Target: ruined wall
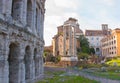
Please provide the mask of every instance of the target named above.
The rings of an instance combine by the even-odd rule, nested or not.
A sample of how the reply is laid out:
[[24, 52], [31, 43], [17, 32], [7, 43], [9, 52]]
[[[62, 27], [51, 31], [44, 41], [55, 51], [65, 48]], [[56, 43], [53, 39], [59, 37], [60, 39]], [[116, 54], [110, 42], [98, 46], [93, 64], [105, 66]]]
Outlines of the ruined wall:
[[[44, 46], [43, 34], [44, 12], [45, 12], [44, 5], [45, 1], [43, 0], [11, 0], [5, 1], [7, 0], [2, 0], [0, 4], [0, 83], [32, 83], [37, 79], [43, 76], [43, 70], [44, 72], [43, 65], [43, 55], [42, 57]], [[39, 19], [35, 18], [37, 17], [41, 17]]]

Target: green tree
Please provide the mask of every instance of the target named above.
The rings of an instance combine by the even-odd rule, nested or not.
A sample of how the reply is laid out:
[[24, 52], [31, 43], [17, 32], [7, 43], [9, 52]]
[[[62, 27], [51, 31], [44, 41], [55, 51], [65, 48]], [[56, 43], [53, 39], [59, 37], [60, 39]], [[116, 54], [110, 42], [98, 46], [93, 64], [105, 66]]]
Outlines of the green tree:
[[90, 48], [90, 53], [94, 55], [95, 53], [95, 51], [93, 47]]
[[88, 39], [87, 38], [86, 39], [84, 35], [80, 35], [79, 40], [80, 42], [81, 52], [85, 53], [90, 54], [90, 51]]

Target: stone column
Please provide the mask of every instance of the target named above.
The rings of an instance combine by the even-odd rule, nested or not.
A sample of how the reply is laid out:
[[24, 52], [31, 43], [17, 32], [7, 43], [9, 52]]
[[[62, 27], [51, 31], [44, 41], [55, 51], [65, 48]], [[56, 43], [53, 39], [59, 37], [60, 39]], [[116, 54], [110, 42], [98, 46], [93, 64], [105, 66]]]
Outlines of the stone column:
[[36, 23], [37, 24], [36, 27], [37, 35], [38, 35], [40, 39], [42, 37], [40, 37], [42, 33], [40, 32], [42, 32], [41, 29], [41, 18], [40, 9], [37, 9], [37, 14], [36, 12], [37, 17], [36, 20], [37, 18]]
[[43, 41], [44, 28], [44, 13], [41, 13], [41, 37]]
[[63, 56], [66, 56], [66, 28], [63, 24]]
[[[5, 35], [4, 36], [1, 34], [0, 35], [0, 83], [9, 83], [9, 76], [8, 78], [9, 73], [8, 60], [7, 62], [9, 51], [8, 42]], [[5, 39], [4, 37], [5, 36]]]
[[44, 64], [43, 61], [43, 56], [44, 46], [42, 44], [41, 49], [40, 54], [41, 52], [40, 56], [41, 60], [40, 58], [40, 74], [43, 74], [44, 70], [44, 66], [42, 65]]
[[21, 47], [20, 56], [21, 54], [20, 59], [20, 69], [19, 73], [20, 79], [20, 83], [26, 83], [25, 76], [25, 72], [26, 74], [25, 69], [25, 61], [24, 63], [25, 51], [24, 44], [23, 43], [25, 42], [22, 42]]
[[2, 0], [3, 2], [3, 11], [2, 11], [5, 17], [5, 20], [11, 22], [12, 20], [11, 16], [12, 4], [12, 0]]
[[34, 58], [35, 70], [35, 78], [37, 79], [39, 77], [40, 65], [39, 66], [40, 58], [38, 50], [39, 52], [39, 50], [40, 49], [36, 48], [34, 50]]
[[72, 27], [73, 26], [69, 25], [69, 54], [71, 57], [72, 53]]
[[42, 35], [43, 37], [43, 32], [42, 27], [43, 29], [42, 22], [42, 10], [40, 8], [40, 28], [39, 26], [40, 30], [39, 33], [40, 33], [39, 37], [41, 38], [39, 39], [43, 39]]
[[34, 34], [37, 35], [36, 26], [36, 14], [37, 16], [36, 11], [36, 0], [34, 0], [32, 10], [34, 11], [32, 12], [33, 14], [31, 18], [32, 18], [32, 24], [31, 29]]
[[9, 70], [8, 66], [8, 62], [5, 60], [0, 60], [0, 83], [9, 83], [8, 72], [8, 68]]
[[22, 13], [22, 22], [24, 25], [25, 26], [27, 22], [26, 18], [27, 20], [27, 7], [26, 3], [27, 5], [27, 0], [23, 0], [22, 3], [23, 1]]
[[12, 5], [12, 0], [2, 0], [6, 2], [4, 2], [5, 8], [4, 6], [5, 10], [5, 13], [9, 15], [11, 15]]
[[75, 37], [76, 28], [74, 26], [73, 33], [73, 56], [76, 56], [76, 35]]
[[3, 12], [4, 8], [4, 1], [6, 0], [1, 0], [0, 5], [0, 14], [5, 13]]
[[22, 58], [20, 65], [20, 73], [19, 71], [20, 77], [20, 82], [18, 83], [26, 83], [25, 80], [25, 65], [23, 60]]
[[30, 72], [31, 80], [34, 80], [35, 78], [35, 66], [34, 55], [33, 51], [34, 53], [34, 51], [32, 49], [32, 53], [31, 64], [31, 71], [30, 69], [31, 74]]

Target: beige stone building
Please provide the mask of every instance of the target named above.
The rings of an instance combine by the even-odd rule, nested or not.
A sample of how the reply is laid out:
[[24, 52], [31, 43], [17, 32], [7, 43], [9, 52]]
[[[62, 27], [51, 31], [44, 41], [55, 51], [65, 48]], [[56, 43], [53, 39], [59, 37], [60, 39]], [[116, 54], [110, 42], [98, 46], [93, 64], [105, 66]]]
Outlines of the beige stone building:
[[66, 62], [65, 64], [73, 65], [71, 64], [73, 63], [66, 63], [69, 62], [73, 62], [78, 60], [76, 52], [77, 51], [77, 47], [78, 47], [80, 46], [78, 42], [77, 41], [77, 37], [78, 39], [80, 35], [84, 35], [83, 34], [82, 30], [79, 29], [79, 25], [76, 19], [72, 18], [69, 18], [68, 20], [64, 22], [64, 24], [58, 27], [56, 28], [58, 28], [58, 32], [57, 35], [54, 36], [53, 39], [52, 43], [53, 47], [53, 55], [56, 56], [61, 56], [61, 60], [62, 62]]
[[34, 83], [34, 81], [43, 76], [43, 58], [42, 53], [43, 55], [44, 42], [43, 38], [44, 20], [44, 16], [45, 10], [44, 6], [45, 4], [45, 0], [0, 0], [0, 83]]
[[102, 56], [107, 57], [111, 57], [120, 56], [120, 42], [119, 44], [120, 40], [120, 29], [118, 28], [114, 30], [113, 29], [111, 35], [107, 36], [106, 36], [101, 40], [102, 50]]

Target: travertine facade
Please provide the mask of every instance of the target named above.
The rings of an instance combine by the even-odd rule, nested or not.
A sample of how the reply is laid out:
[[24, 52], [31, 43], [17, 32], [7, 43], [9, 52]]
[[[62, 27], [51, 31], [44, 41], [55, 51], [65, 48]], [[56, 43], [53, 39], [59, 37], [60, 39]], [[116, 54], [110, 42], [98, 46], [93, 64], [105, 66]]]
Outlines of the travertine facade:
[[34, 83], [35, 80], [43, 75], [43, 56], [42, 58], [44, 44], [43, 35], [44, 15], [45, 11], [44, 7], [45, 3], [45, 0], [0, 0], [0, 83]]
[[53, 44], [53, 55], [56, 56], [61, 56], [61, 61], [65, 61], [65, 62], [69, 61], [67, 62], [77, 61], [77, 49], [76, 49], [78, 45], [77, 44], [77, 37], [78, 39], [80, 35], [83, 35], [83, 32], [79, 29], [79, 25], [76, 19], [72, 18], [70, 18], [66, 21], [65, 21], [63, 25], [58, 27], [58, 31], [57, 36], [56, 34], [53, 38], [52, 46]]
[[120, 42], [119, 44], [120, 40], [120, 29], [118, 28], [114, 30], [113, 29], [111, 35], [104, 37], [101, 41], [101, 43], [102, 47], [101, 45], [102, 49], [102, 56], [107, 57], [113, 57], [120, 56]]

